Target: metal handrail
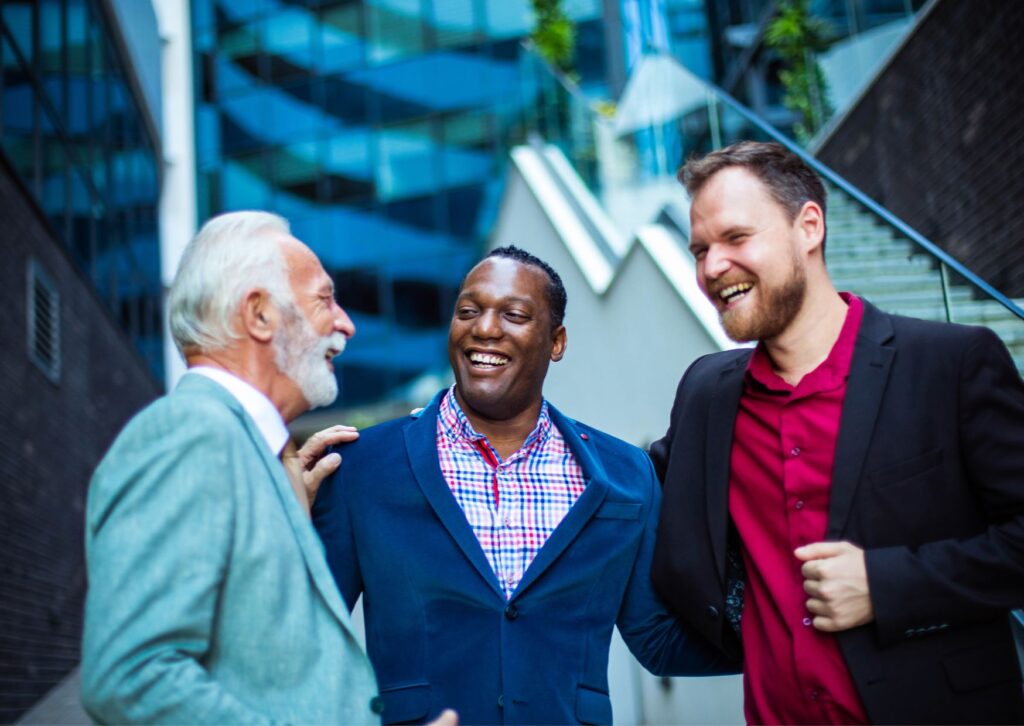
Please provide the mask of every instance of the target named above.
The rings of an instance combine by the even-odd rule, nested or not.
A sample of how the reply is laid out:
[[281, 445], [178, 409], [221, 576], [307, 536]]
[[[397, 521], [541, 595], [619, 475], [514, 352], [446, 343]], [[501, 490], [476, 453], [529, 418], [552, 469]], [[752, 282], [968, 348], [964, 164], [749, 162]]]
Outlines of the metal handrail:
[[734, 110], [768, 136], [798, 156], [821, 176], [844, 192], [926, 252], [974, 285], [987, 295], [997, 301], [1017, 317], [1024, 320], [1024, 310], [1010, 299], [946, 252], [865, 194], [858, 188], [809, 154], [796, 143], [772, 126], [716, 85], [707, 81], [702, 81]]
[[[759, 130], [794, 153], [826, 180], [837, 187], [941, 264], [951, 269], [986, 295], [999, 303], [1018, 318], [1024, 321], [1024, 309], [934, 243], [925, 237], [830, 168], [809, 154], [795, 142], [750, 110], [720, 87], [704, 79], [699, 79], [712, 93], [727, 104]], [[530, 44], [524, 42], [523, 47], [546, 68], [566, 92], [580, 99], [585, 99], [576, 85], [538, 54]], [[948, 310], [948, 293], [944, 288], [944, 302]], [[587, 110], [594, 115], [593, 109]]]

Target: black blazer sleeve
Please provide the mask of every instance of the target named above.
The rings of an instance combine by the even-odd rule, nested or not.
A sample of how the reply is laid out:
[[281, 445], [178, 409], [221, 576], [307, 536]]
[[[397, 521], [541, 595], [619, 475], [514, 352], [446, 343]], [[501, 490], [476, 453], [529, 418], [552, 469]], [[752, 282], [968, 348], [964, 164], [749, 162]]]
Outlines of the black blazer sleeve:
[[[960, 359], [956, 417], [949, 417], [949, 426], [956, 426], [964, 475], [989, 525], [980, 533], [970, 537], [929, 542], [914, 547], [894, 546], [866, 550], [866, 564], [878, 635], [883, 644], [901, 640], [920, 630], [934, 630], [1000, 616], [1009, 609], [1024, 606], [1024, 384], [1003, 343], [987, 328], [970, 328], [971, 334]], [[932, 501], [906, 501], [907, 508], [930, 508]]]

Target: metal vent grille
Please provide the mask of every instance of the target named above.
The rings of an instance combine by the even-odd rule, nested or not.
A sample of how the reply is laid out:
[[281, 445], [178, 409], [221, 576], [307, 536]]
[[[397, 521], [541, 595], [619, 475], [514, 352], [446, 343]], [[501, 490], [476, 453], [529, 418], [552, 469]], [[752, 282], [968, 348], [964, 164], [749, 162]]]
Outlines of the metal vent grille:
[[61, 365], [60, 327], [60, 302], [58, 289], [44, 269], [34, 260], [30, 260], [28, 265], [27, 308], [28, 354], [33, 363], [54, 383], [59, 382]]

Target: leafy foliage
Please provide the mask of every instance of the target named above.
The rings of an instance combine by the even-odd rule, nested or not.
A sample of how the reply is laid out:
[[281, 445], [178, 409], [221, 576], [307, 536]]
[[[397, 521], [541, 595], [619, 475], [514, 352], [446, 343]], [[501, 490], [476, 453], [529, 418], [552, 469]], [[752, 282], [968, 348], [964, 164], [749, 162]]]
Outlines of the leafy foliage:
[[531, 0], [536, 19], [535, 29], [530, 36], [540, 55], [564, 73], [571, 73], [575, 56], [576, 36], [576, 25], [564, 12], [561, 0]]
[[779, 54], [786, 67], [778, 74], [786, 95], [782, 98], [784, 105], [799, 116], [794, 129], [799, 141], [805, 143], [827, 122], [833, 112], [828, 96], [828, 84], [815, 55], [827, 49], [832, 36], [831, 27], [824, 21], [811, 15], [808, 6], [808, 0], [781, 0], [778, 13], [766, 30], [765, 43]]

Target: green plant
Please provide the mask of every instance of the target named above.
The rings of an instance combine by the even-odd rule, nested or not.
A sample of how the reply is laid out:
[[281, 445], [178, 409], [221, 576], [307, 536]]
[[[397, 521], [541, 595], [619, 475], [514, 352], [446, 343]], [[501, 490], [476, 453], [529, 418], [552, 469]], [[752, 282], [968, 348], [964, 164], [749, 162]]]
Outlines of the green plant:
[[550, 63], [566, 74], [571, 74], [575, 55], [576, 25], [565, 13], [560, 0], [531, 0], [536, 22], [531, 38], [539, 54]]
[[827, 49], [832, 35], [830, 27], [825, 21], [810, 14], [807, 0], [781, 0], [777, 14], [768, 27], [765, 34], [765, 44], [778, 52], [786, 67], [778, 74], [784, 90], [783, 104], [799, 116], [794, 128], [798, 141], [805, 143], [828, 121], [833, 112], [828, 96], [828, 85], [815, 55]]

